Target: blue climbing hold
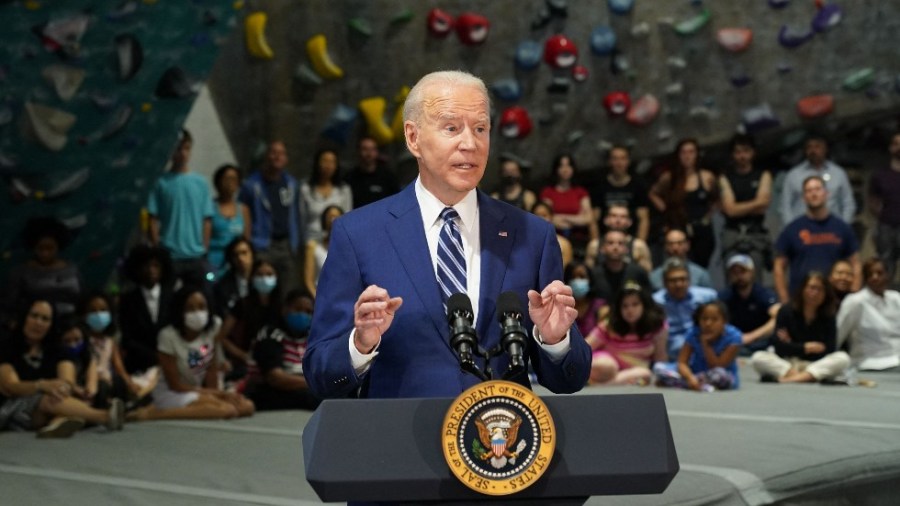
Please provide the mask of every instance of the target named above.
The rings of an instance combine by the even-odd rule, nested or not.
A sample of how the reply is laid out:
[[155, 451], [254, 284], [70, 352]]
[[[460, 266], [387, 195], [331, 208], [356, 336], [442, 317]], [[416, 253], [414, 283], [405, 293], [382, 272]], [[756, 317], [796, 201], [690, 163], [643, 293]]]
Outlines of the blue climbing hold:
[[597, 55], [602, 56], [606, 56], [612, 54], [616, 46], [617, 39], [615, 33], [610, 27], [601, 25], [595, 28], [592, 32], [590, 38], [590, 43], [592, 51]]
[[543, 51], [541, 44], [531, 40], [527, 40], [520, 42], [516, 50], [515, 59], [516, 66], [521, 70], [532, 70], [536, 68], [540, 65]]

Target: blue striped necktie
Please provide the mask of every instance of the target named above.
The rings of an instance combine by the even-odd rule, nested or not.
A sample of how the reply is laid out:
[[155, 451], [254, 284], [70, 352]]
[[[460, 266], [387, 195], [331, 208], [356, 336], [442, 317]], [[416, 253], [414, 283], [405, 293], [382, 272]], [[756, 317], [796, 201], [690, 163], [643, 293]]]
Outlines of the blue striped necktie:
[[455, 209], [451, 207], [445, 207], [440, 216], [443, 222], [439, 235], [437, 254], [437, 276], [445, 305], [450, 296], [456, 293], [467, 293], [466, 264], [460, 232], [456, 220], [459, 216]]

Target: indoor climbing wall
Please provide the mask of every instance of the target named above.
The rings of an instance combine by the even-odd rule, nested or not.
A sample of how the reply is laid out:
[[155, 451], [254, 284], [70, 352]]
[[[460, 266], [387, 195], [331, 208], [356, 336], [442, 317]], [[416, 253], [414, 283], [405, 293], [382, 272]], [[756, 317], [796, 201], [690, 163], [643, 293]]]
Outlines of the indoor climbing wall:
[[[900, 3], [871, 0], [769, 0], [722, 2], [695, 0], [447, 0], [431, 2], [379, 0], [308, 1], [248, 0], [242, 34], [227, 45], [209, 83], [238, 160], [247, 167], [268, 137], [286, 140], [296, 174], [308, 174], [314, 148], [326, 142], [343, 146], [343, 166], [353, 166], [353, 141], [362, 130], [374, 135], [397, 160], [404, 150], [396, 116], [406, 89], [428, 70], [461, 68], [481, 76], [490, 87], [494, 102], [493, 153], [513, 152], [534, 163], [532, 178], [544, 175], [555, 152], [573, 151], [583, 167], [597, 167], [609, 143], [629, 143], [640, 158], [671, 152], [678, 137], [695, 136], [705, 144], [724, 141], [740, 128], [777, 141], [803, 138], [792, 134], [810, 126], [834, 130], [845, 118], [897, 110], [900, 100], [896, 51], [900, 30]], [[415, 169], [407, 162], [404, 176]]]
[[103, 285], [137, 226], [150, 187], [163, 172], [199, 85], [205, 80], [223, 42], [235, 26], [242, 2], [205, 0], [169, 2], [153, 0], [70, 0], [64, 1], [30, 0], [0, 2], [0, 17], [3, 21], [0, 43], [0, 171], [3, 188], [0, 201], [0, 279], [26, 257], [19, 234], [28, 216], [53, 215], [65, 223], [76, 239], [62, 255], [78, 263], [89, 286]]

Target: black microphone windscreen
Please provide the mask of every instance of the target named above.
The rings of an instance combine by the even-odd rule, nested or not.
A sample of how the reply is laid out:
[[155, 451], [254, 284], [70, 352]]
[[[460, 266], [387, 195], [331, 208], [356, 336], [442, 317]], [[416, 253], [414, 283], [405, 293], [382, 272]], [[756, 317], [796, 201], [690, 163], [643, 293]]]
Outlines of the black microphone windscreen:
[[466, 312], [471, 315], [473, 312], [471, 301], [467, 295], [463, 293], [457, 293], [450, 296], [447, 302], [447, 312], [448, 318], [452, 318], [454, 314], [461, 311]]
[[523, 314], [522, 305], [519, 297], [517, 293], [513, 291], [507, 291], [500, 294], [497, 303], [497, 308], [498, 318], [502, 324], [504, 315], [514, 313]]

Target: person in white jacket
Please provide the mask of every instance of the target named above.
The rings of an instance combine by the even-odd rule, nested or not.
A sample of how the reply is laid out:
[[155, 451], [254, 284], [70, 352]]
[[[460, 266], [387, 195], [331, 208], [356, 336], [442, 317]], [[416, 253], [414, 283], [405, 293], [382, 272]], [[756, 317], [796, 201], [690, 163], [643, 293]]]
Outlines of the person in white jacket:
[[841, 304], [837, 319], [838, 327], [838, 348], [848, 342], [852, 362], [859, 370], [884, 370], [900, 366], [900, 327], [896, 326], [900, 318], [900, 291], [886, 289], [890, 281], [886, 267], [882, 259], [874, 258], [866, 261], [863, 266], [863, 278], [866, 286], [857, 292], [847, 295]]

